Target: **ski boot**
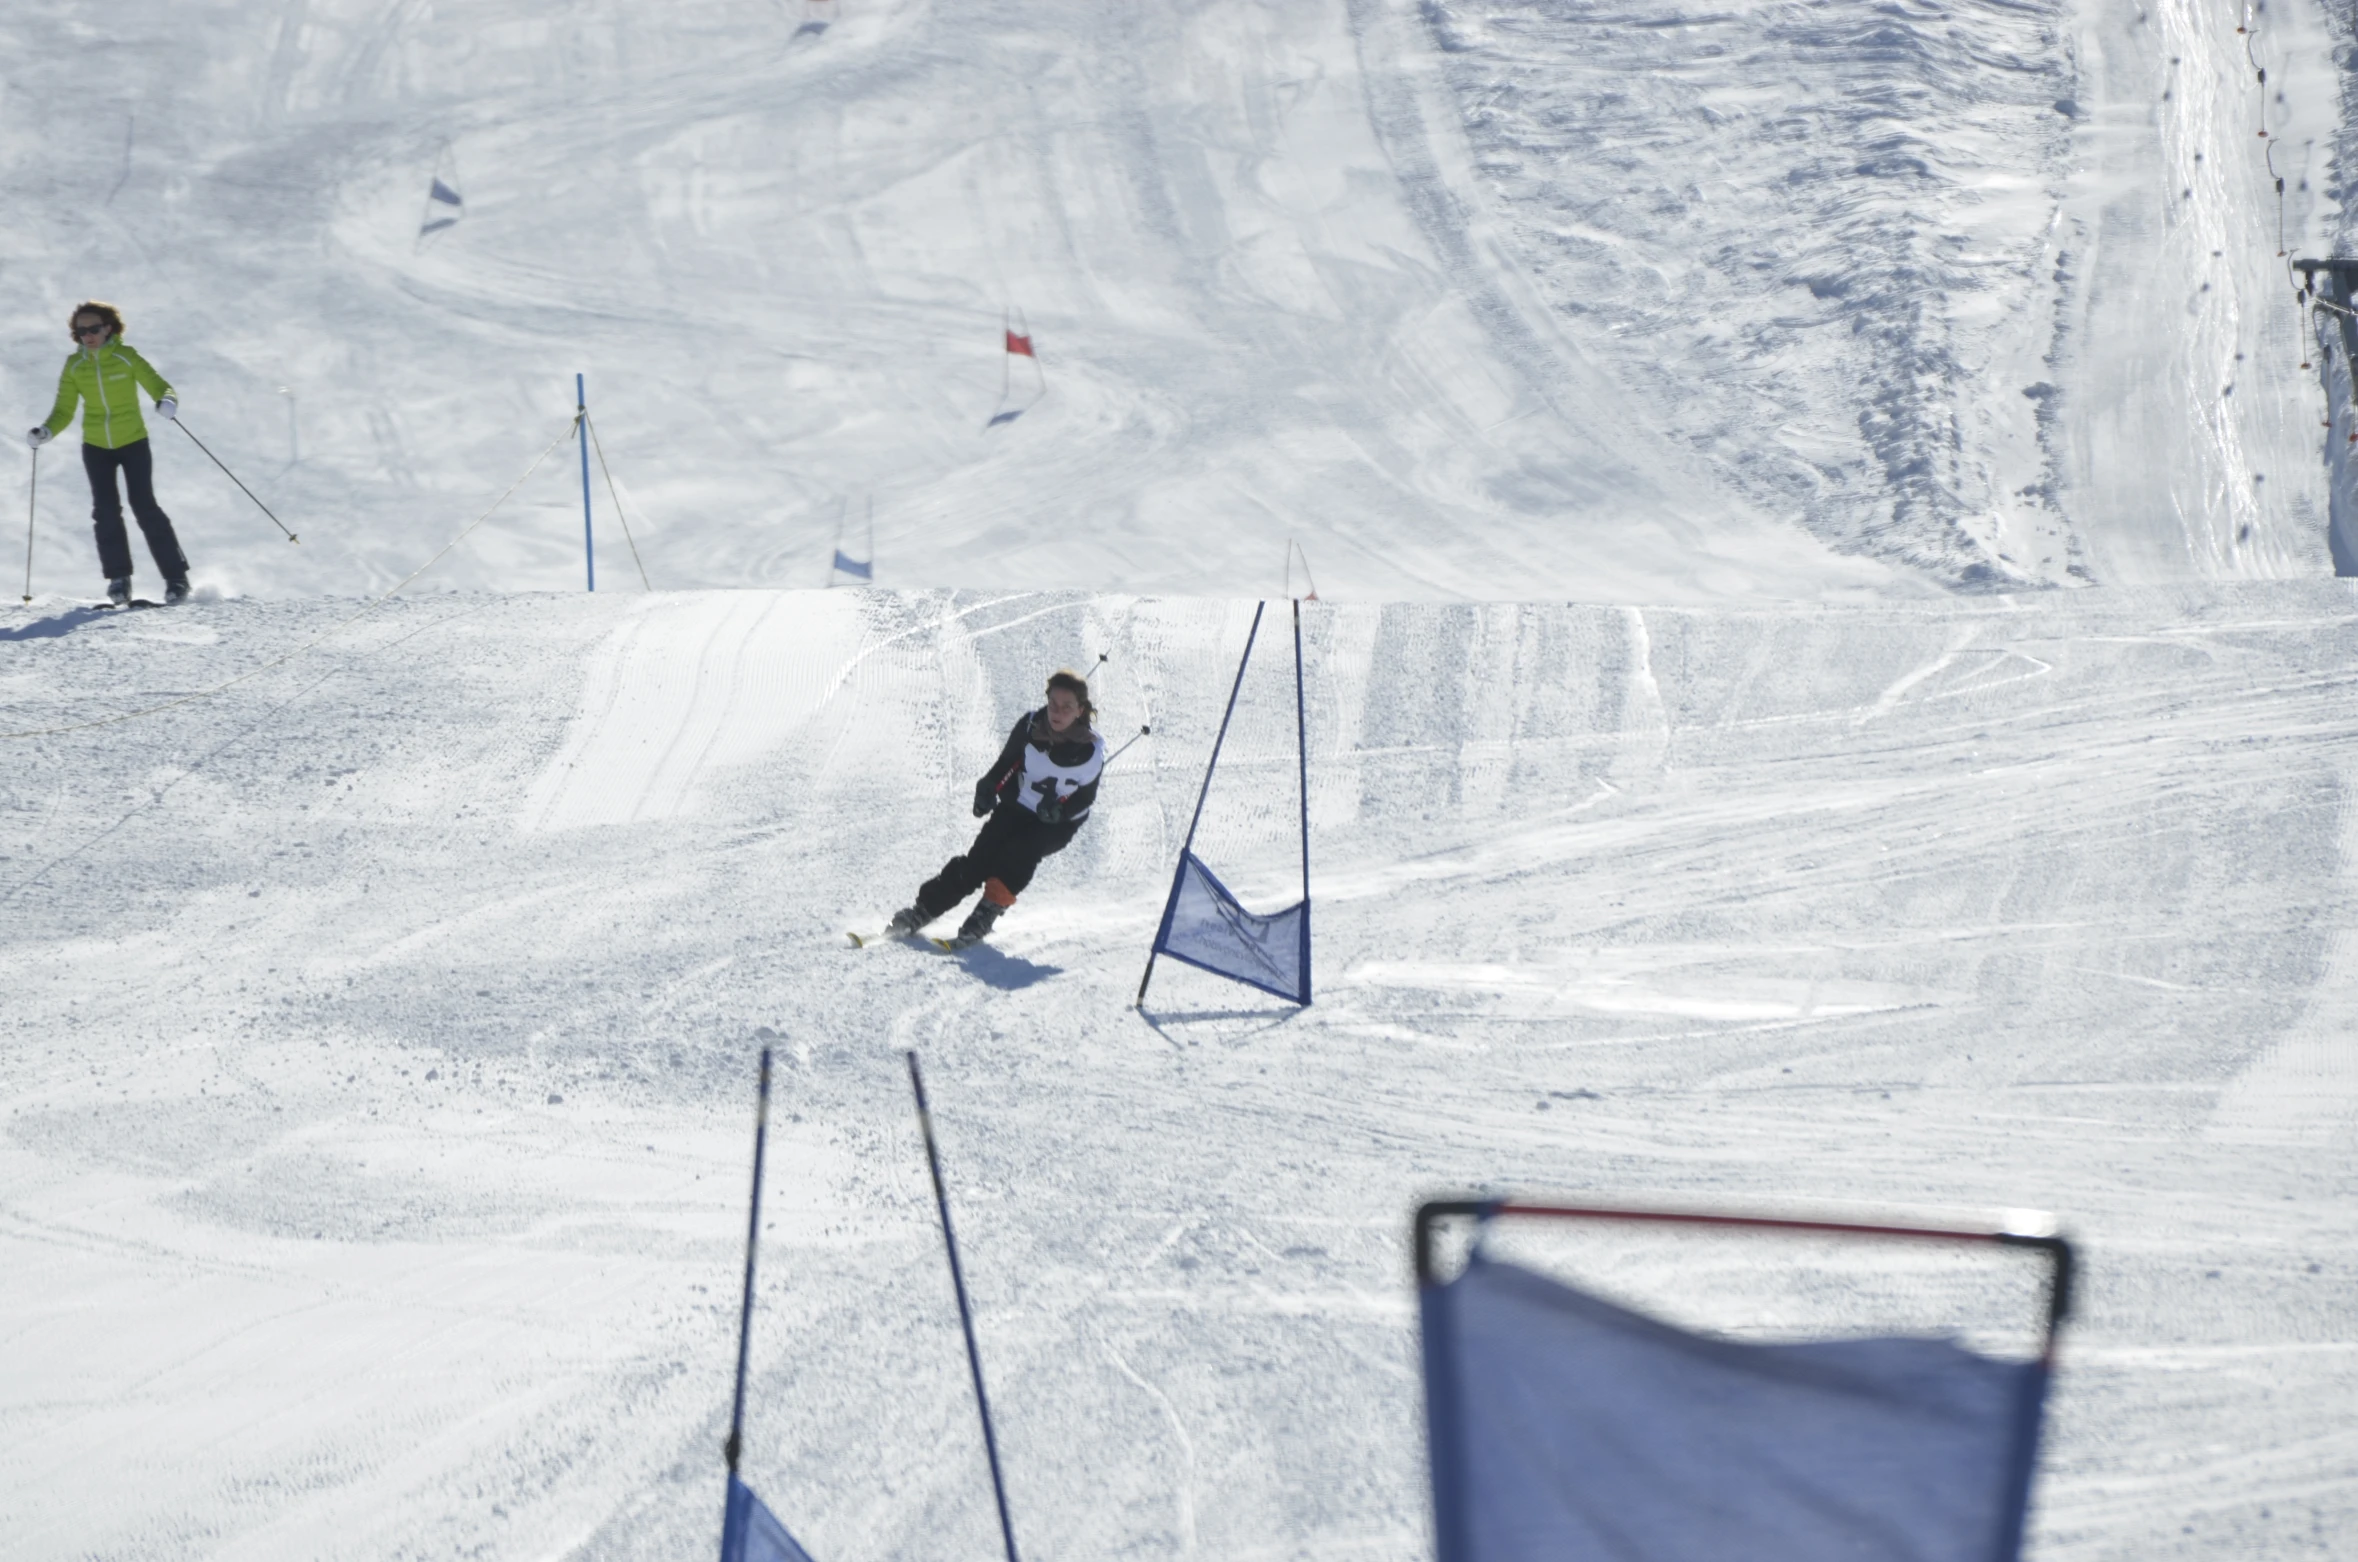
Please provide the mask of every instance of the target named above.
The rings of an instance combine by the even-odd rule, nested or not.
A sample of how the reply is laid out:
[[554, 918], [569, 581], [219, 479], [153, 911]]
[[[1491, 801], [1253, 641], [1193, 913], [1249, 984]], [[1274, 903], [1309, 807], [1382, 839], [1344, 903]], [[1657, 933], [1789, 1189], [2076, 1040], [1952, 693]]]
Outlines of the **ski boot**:
[[167, 605], [175, 605], [185, 602], [191, 594], [190, 582], [183, 578], [168, 582], [164, 600]]
[[108, 586], [108, 598], [111, 604], [117, 608], [127, 607], [132, 599], [131, 576], [109, 578]]
[[893, 914], [885, 927], [885, 936], [893, 938], [905, 938], [913, 935], [927, 923], [933, 920], [935, 914], [926, 912], [922, 907], [914, 904]]
[[984, 940], [1005, 908], [987, 897], [977, 903], [953, 937], [943, 941], [944, 947], [951, 950], [962, 950]]

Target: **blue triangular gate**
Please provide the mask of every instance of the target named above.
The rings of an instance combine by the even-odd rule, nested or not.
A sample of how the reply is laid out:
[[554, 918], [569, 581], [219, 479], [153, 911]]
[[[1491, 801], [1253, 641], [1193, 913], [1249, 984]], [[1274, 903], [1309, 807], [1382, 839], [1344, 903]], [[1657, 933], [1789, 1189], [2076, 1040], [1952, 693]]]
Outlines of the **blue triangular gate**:
[[1163, 954], [1305, 1006], [1312, 1002], [1305, 702], [1302, 672], [1300, 603], [1293, 603], [1298, 760], [1301, 801], [1302, 900], [1290, 907], [1264, 915], [1248, 911], [1191, 850], [1266, 605], [1258, 604], [1232, 690], [1136, 1001], [1142, 1006], [1156, 957]]

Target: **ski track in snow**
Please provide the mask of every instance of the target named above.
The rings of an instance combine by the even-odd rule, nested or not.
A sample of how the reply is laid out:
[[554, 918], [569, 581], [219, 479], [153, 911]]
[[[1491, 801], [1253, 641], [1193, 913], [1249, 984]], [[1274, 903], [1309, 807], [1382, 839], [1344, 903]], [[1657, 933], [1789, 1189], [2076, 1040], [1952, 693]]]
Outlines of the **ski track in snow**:
[[1772, 5], [1729, 10], [1478, 0], [1426, 9], [1463, 110], [1481, 179], [1510, 213], [1518, 251], [1555, 310], [1584, 324], [1651, 417], [1720, 470], [1728, 487], [1843, 544], [1905, 559], [1952, 583], [2063, 579], [2071, 560], [2064, 516], [2017, 493], [2041, 485], [2033, 403], [1978, 388], [1993, 372], [2028, 384], [2048, 346], [2048, 231], [2067, 144], [2072, 62], [2055, 45], [2063, 5]]
[[[898, 1050], [926, 1054], [1025, 1545], [1039, 1554], [1418, 1555], [1426, 1543], [1405, 1217], [1419, 1195], [1477, 1186], [2057, 1208], [2088, 1249], [2086, 1307], [2068, 1340], [2035, 1536], [2040, 1557], [2319, 1555], [2358, 1518], [2348, 1419], [2357, 1089], [2342, 1028], [2357, 611], [2337, 583], [1778, 611], [1311, 604], [1305, 609], [1320, 1001], [1305, 1013], [1167, 965], [1143, 1015], [1126, 1009], [1252, 606], [1209, 599], [816, 592], [401, 601], [289, 666], [137, 724], [23, 742], [4, 817], [9, 1027], [0, 1310], [18, 1355], [1, 1421], [10, 1554], [643, 1556], [710, 1546], [733, 1337], [753, 1049], [781, 1059], [747, 1471], [820, 1556], [900, 1557], [988, 1547], [994, 1525]], [[973, 955], [840, 947], [964, 841], [963, 784], [1048, 668], [1101, 651], [1106, 730], [1152, 715], [1088, 828]], [[336, 623], [336, 603], [218, 602], [171, 617], [73, 617], [11, 646], [10, 726], [223, 679]], [[1290, 625], [1266, 617], [1200, 844], [1252, 901], [1291, 893]], [[1744, 1261], [1686, 1292], [1746, 1296], [1778, 1273]]]

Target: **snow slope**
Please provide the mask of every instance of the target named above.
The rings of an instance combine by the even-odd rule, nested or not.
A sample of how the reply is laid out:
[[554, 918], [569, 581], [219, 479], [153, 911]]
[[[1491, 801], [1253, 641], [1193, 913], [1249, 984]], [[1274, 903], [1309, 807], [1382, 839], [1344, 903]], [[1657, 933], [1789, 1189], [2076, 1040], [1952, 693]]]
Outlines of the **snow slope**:
[[[843, 516], [862, 553], [872, 503], [883, 580], [1173, 590], [1281, 573], [1288, 536], [1304, 541], [1327, 589], [1379, 595], [1820, 596], [1888, 587], [1890, 571], [1834, 557], [1792, 523], [1725, 492], [1582, 363], [1488, 256], [1437, 251], [1416, 210], [1450, 186], [1397, 173], [1418, 131], [1372, 123], [1363, 49], [1398, 21], [1327, 5], [1214, 4], [1171, 13], [1082, 5], [856, 6], [816, 36], [770, 0], [585, 7], [560, 19], [506, 0], [423, 7], [292, 1], [273, 7], [147, 7], [95, 93], [70, 70], [25, 74], [5, 100], [14, 189], [36, 214], [0, 254], [19, 292], [0, 391], [29, 406], [47, 391], [56, 316], [86, 287], [131, 304], [135, 340], [188, 386], [191, 425], [283, 499], [308, 552], [289, 551], [216, 477], [167, 443], [168, 487], [192, 517], [204, 572], [237, 590], [352, 591], [385, 584], [497, 493], [566, 422], [578, 369], [641, 532], [649, 577], [659, 586], [819, 585]], [[577, 466], [559, 461], [441, 578], [457, 585], [560, 588], [580, 581]], [[11, 9], [12, 52], [36, 61], [77, 59], [74, 7]], [[1015, 307], [1034, 330], [1048, 391], [1001, 398], [1000, 318]], [[467, 198], [459, 225], [420, 239], [428, 182], [441, 170]], [[71, 487], [59, 487], [45, 571], [81, 567]], [[607, 520], [607, 582], [637, 584]], [[157, 113], [164, 81], [203, 83]]]
[[[991, 1552], [995, 1532], [899, 1057], [926, 1053], [1029, 1553], [1412, 1557], [1426, 1550], [1404, 1226], [1417, 1196], [1490, 1185], [2056, 1208], [2088, 1248], [2034, 1541], [2041, 1558], [2330, 1557], [2358, 1527], [2353, 1295], [2352, 600], [2327, 574], [2317, 399], [2276, 248], [2275, 169], [2294, 254], [2338, 232], [2329, 20], [2311, 4], [1528, 6], [1504, 0], [1188, 4], [422, 0], [17, 0], [0, 18], [0, 397], [38, 417], [75, 299], [115, 297], [205, 438], [302, 532], [290, 548], [175, 434], [159, 435], [161, 482], [213, 599], [185, 613], [98, 616], [71, 456], [40, 466], [35, 602], [0, 614], [0, 1557], [642, 1557], [712, 1546], [757, 1047], [783, 1056], [748, 1471], [825, 1562]], [[1319, 1003], [1300, 1015], [1181, 968], [1127, 1009], [1246, 623], [1306, 544]], [[1109, 731], [1151, 722], [1082, 839], [969, 958], [839, 948], [964, 840], [964, 786], [1048, 668], [1097, 656]], [[1255, 903], [1291, 898], [1293, 797], [1281, 624], [1268, 625], [1201, 847]], [[644, 591], [599, 482], [601, 593], [581, 595], [573, 373], [581, 370], [654, 593]], [[1039, 340], [1047, 394], [1001, 393], [1006, 308]], [[872, 503], [879, 591], [811, 591], [836, 545], [864, 553]], [[421, 236], [434, 176], [465, 192], [458, 224]], [[1714, 1277], [1778, 1290], [1765, 1260]]]
[[2063, 217], [2070, 255], [2058, 263], [2077, 277], [2059, 311], [2051, 448], [2058, 485], [2085, 541], [2089, 573], [2112, 584], [2152, 583], [2215, 575], [2280, 576], [2327, 572], [2320, 447], [2326, 408], [2292, 290], [2291, 258], [2347, 253], [2349, 232], [2334, 174], [2341, 89], [2334, 59], [2350, 40], [2349, 20], [2306, 5], [2207, 6], [2167, 0], [2150, 6], [2089, 8], [2077, 21], [2073, 45], [2083, 81], [2077, 167]]
[[[0, 892], [12, 1043], [0, 1057], [0, 1309], [11, 1361], [0, 1418], [0, 1554], [277, 1557], [695, 1555], [715, 1540], [755, 1048], [782, 1050], [748, 1470], [823, 1559], [986, 1554], [995, 1534], [899, 1051], [926, 1055], [1028, 1553], [1417, 1556], [1425, 1545], [1405, 1218], [1421, 1194], [1490, 1186], [2056, 1208], [2087, 1247], [2086, 1308], [2068, 1343], [2034, 1553], [2044, 1558], [2329, 1556], [2358, 1522], [2353, 1325], [2358, 1084], [2349, 1049], [2353, 601], [2325, 582], [1782, 610], [1311, 604], [1305, 611], [1320, 1000], [1305, 1013], [1166, 965], [1141, 1016], [1127, 1008], [1251, 606], [1213, 599], [871, 592], [401, 598], [343, 628], [347, 604], [238, 602], [111, 618], [50, 604], [4, 630], [10, 731], [165, 709], [12, 743]], [[1151, 720], [1083, 835], [969, 959], [843, 945], [964, 840], [963, 784], [1046, 668], [1102, 652], [1107, 731]], [[1288, 661], [1256, 656], [1202, 849], [1263, 905], [1292, 880]]]
[[[1953, 585], [2326, 574], [2318, 381], [2306, 358], [2285, 257], [2330, 251], [2340, 215], [2324, 194], [2339, 100], [2324, 13], [2312, 6], [2041, 4], [1671, 7], [1463, 0], [1426, 11], [1475, 149], [1478, 171], [1523, 270], [1629, 393], [1738, 492], [1845, 547], [1899, 560]], [[2280, 221], [2273, 176], [2288, 182]]]
[[[655, 586], [817, 586], [840, 536], [896, 584], [1171, 591], [1278, 589], [1289, 537], [1303, 541], [1328, 597], [1687, 601], [1833, 598], [2015, 583], [2136, 582], [2325, 572], [2317, 380], [2300, 358], [2264, 153], [2291, 177], [2290, 243], [2323, 249], [2339, 215], [2319, 188], [2336, 105], [2321, 13], [2306, 3], [2255, 12], [2256, 35], [2195, 0], [1640, 8], [1479, 0], [1108, 7], [1061, 0], [849, 3], [820, 31], [779, 0], [527, 7], [514, 0], [183, 0], [112, 7], [103, 28], [69, 0], [24, 0], [2, 17], [0, 395], [31, 421], [49, 394], [65, 311], [86, 292], [123, 302], [137, 342], [184, 387], [190, 424], [304, 536], [293, 550], [180, 438], [162, 440], [163, 485], [204, 577], [235, 592], [353, 593], [389, 585], [563, 434], [580, 371]], [[580, 582], [577, 461], [549, 460], [437, 584], [562, 590]], [[76, 473], [52, 454], [37, 568], [44, 590], [89, 577]], [[1001, 315], [1013, 307], [1039, 342], [1045, 397], [1017, 370], [1002, 397]], [[2248, 54], [2275, 63], [2274, 143], [2256, 138]], [[606, 585], [638, 585], [599, 478]], [[466, 197], [457, 225], [421, 236], [437, 176]]]

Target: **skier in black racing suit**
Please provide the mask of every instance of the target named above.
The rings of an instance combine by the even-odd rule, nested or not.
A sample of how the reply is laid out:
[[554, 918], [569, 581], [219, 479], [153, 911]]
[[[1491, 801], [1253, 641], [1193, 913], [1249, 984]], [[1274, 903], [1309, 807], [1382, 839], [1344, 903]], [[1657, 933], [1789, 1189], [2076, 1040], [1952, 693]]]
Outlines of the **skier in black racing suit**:
[[906, 937], [942, 916], [980, 887], [982, 895], [949, 944], [961, 949], [983, 939], [1029, 883], [1041, 860], [1063, 849], [1074, 838], [1095, 799], [1106, 747], [1095, 731], [1086, 679], [1062, 669], [1048, 679], [1044, 706], [1019, 718], [993, 767], [976, 783], [972, 812], [989, 817], [968, 849], [919, 887], [913, 904], [893, 916], [887, 932]]

